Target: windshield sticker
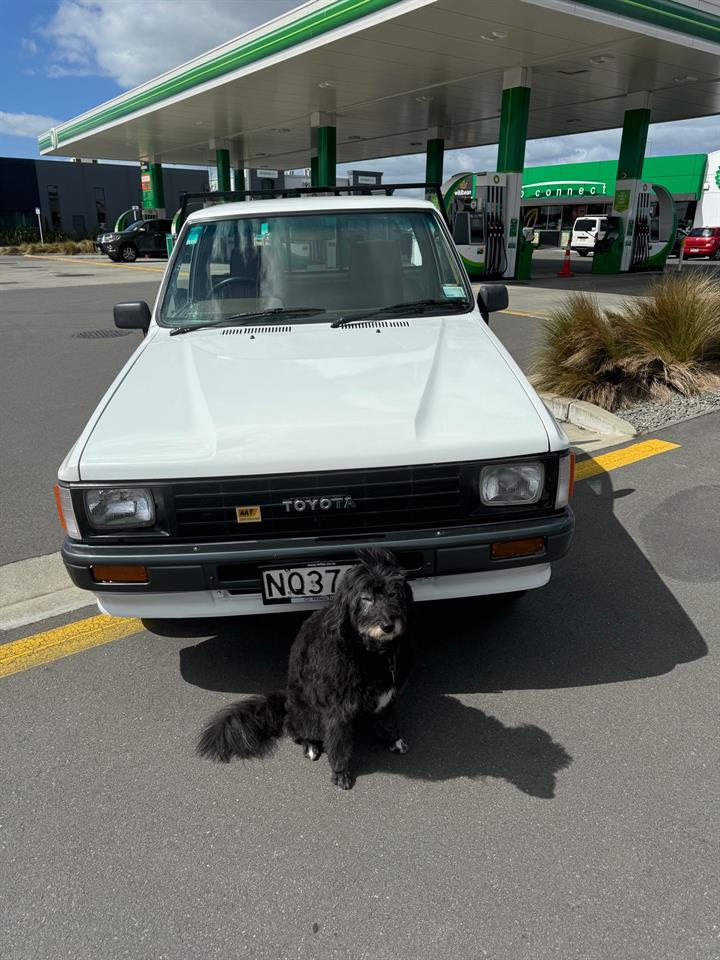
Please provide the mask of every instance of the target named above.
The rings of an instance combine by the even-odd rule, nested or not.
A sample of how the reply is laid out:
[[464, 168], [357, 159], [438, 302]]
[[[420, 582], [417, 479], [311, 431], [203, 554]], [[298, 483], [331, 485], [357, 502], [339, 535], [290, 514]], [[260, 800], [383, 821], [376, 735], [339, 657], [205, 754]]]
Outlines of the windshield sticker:
[[186, 240], [186, 244], [191, 245], [197, 243], [198, 240], [202, 231], [202, 227], [198, 225], [191, 227], [188, 233]]
[[445, 296], [449, 298], [465, 298], [466, 294], [464, 289], [461, 285], [449, 284], [444, 284], [443, 289]]

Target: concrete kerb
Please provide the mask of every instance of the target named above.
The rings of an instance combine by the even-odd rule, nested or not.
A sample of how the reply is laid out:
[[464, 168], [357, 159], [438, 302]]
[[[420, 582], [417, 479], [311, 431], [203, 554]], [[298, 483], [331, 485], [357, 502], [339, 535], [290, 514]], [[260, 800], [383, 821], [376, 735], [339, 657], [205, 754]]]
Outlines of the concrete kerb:
[[616, 435], [637, 436], [637, 430], [631, 423], [617, 416], [590, 402], [577, 400], [551, 393], [540, 393], [540, 397], [553, 415], [558, 421], [571, 423], [583, 429], [602, 435]]
[[8, 630], [82, 608], [94, 603], [94, 596], [74, 586], [70, 580], [59, 553], [9, 563], [0, 567], [0, 630]]

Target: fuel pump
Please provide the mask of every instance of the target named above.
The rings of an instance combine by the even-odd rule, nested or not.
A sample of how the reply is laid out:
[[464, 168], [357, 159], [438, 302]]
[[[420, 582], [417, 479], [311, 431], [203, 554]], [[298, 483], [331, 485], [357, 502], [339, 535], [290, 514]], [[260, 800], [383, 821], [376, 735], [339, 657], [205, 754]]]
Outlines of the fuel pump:
[[[650, 203], [650, 194], [648, 189], [643, 189], [638, 195], [629, 270], [634, 271], [643, 269], [647, 263], [650, 249], [650, 225], [649, 221]], [[649, 185], [643, 184], [643, 188]]]
[[472, 173], [455, 174], [441, 187], [455, 243], [470, 276], [489, 278], [529, 278], [532, 246], [519, 227], [521, 174], [492, 172]]
[[[677, 219], [674, 201], [668, 190], [661, 185], [635, 180], [618, 180], [612, 212], [608, 220], [609, 227], [604, 238], [596, 242], [593, 263], [593, 272], [602, 274], [662, 269], [671, 250], [677, 229]], [[654, 224], [651, 215], [653, 199], [657, 207], [657, 214]]]

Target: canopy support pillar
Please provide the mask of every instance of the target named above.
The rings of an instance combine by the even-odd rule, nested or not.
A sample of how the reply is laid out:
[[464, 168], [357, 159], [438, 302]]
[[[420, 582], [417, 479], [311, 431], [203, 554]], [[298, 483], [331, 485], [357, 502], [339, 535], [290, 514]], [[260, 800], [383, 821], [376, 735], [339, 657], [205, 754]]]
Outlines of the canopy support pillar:
[[497, 172], [506, 174], [502, 210], [502, 219], [506, 256], [505, 278], [529, 279], [532, 248], [524, 239], [520, 217], [522, 179], [525, 157], [531, 90], [531, 70], [527, 68], [513, 68], [504, 73], [498, 149]]

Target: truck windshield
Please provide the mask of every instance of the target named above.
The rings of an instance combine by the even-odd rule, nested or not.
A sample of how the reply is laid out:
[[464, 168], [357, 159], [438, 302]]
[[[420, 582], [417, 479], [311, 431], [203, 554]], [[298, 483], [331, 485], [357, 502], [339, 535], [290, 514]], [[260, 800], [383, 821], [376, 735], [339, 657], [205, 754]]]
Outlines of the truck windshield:
[[472, 293], [433, 211], [381, 210], [373, 211], [238, 217], [193, 223], [184, 232], [157, 319], [162, 326], [184, 326], [216, 322], [241, 314], [272, 310], [283, 311], [317, 309], [317, 315], [307, 314], [298, 318], [298, 322], [327, 322], [337, 316], [374, 310], [412, 301], [433, 300], [438, 304], [422, 314], [442, 313], [446, 301], [456, 313], [460, 305], [472, 308]]

